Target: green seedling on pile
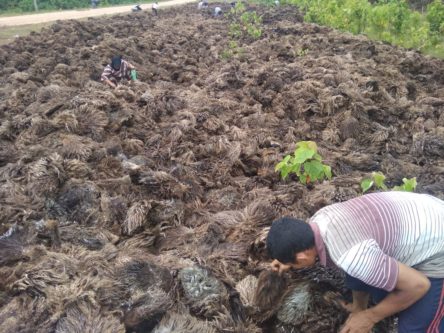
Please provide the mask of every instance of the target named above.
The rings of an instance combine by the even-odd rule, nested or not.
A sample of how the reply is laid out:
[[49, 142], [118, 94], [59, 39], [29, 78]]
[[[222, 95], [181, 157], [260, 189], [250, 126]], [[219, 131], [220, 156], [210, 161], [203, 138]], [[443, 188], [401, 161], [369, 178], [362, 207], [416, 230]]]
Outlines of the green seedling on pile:
[[303, 57], [308, 54], [308, 49], [304, 48], [300, 49], [297, 52], [297, 56], [302, 57]]
[[393, 189], [395, 191], [402, 191], [413, 192], [416, 188], [417, 184], [416, 177], [414, 177], [410, 179], [404, 178], [402, 179], [403, 183], [403, 184], [399, 186], [395, 186]]
[[[372, 178], [368, 179], [363, 179], [360, 185], [363, 192], [364, 193], [371, 189], [373, 187], [379, 190], [385, 190], [383, 191], [389, 190], [385, 183], [385, 179], [386, 179], [385, 175], [381, 172], [372, 172]], [[397, 191], [404, 191], [413, 192], [416, 188], [417, 184], [416, 177], [409, 179], [403, 177], [403, 184], [399, 186], [395, 186], [390, 190]]]
[[317, 152], [317, 146], [315, 142], [311, 141], [303, 141], [296, 143], [296, 149], [293, 155], [286, 155], [283, 160], [276, 165], [275, 170], [280, 172], [282, 179], [286, 179], [289, 174], [293, 173], [297, 175], [301, 183], [305, 185], [311, 182], [320, 181], [326, 178], [331, 179], [332, 176], [331, 167], [322, 163], [322, 157]]
[[257, 15], [256, 11], [246, 11], [246, 8], [244, 4], [239, 2], [232, 8], [228, 14], [228, 18], [231, 22], [229, 26], [229, 36], [233, 39], [239, 39], [244, 38], [248, 36], [254, 39], [257, 39], [261, 37], [263, 28], [262, 25], [262, 16]]

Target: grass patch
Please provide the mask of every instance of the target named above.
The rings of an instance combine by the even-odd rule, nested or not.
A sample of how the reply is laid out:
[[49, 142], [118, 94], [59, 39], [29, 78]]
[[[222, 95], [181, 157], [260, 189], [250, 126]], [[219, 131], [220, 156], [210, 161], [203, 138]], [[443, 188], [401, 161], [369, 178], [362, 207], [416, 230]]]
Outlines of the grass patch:
[[[55, 9], [49, 10], [51, 9], [46, 10], [32, 11], [26, 12], [28, 11], [22, 11], [18, 9], [14, 10], [9, 10], [0, 12], [0, 17], [6, 17], [17, 16], [26, 15], [41, 14], [55, 12], [62, 11], [60, 10]], [[80, 8], [77, 10], [84, 9], [89, 9], [87, 8]]]
[[29, 35], [29, 33], [33, 31], [38, 32], [43, 28], [51, 25], [55, 22], [49, 22], [45, 23], [35, 24], [19, 26], [3, 27], [0, 30], [0, 45], [3, 45], [11, 42], [18, 36], [24, 36]]
[[[441, 46], [443, 47], [429, 49], [425, 49], [424, 52], [424, 53], [437, 58], [444, 59], [444, 46]], [[444, 45], [444, 42], [441, 44]]]

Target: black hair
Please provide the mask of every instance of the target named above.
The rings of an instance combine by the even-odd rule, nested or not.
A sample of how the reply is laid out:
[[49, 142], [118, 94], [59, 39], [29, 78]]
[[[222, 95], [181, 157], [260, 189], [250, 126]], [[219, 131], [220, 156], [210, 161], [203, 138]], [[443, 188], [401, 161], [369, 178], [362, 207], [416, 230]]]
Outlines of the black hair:
[[272, 259], [276, 259], [282, 263], [286, 264], [295, 262], [295, 254], [302, 251], [312, 248], [315, 244], [314, 237], [314, 233], [309, 224], [302, 220], [289, 217], [284, 217], [273, 222], [267, 237], [267, 250], [269, 255]]
[[113, 56], [111, 60], [111, 65], [114, 69], [118, 69], [115, 67], [119, 67], [120, 69], [122, 58], [123, 57], [119, 55], [117, 56]]

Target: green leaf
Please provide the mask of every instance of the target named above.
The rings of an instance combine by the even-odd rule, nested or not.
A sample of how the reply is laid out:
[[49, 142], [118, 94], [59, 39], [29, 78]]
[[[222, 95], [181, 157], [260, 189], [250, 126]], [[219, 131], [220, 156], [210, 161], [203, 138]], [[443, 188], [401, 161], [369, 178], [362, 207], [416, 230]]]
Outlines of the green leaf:
[[313, 181], [322, 179], [324, 174], [324, 167], [321, 162], [320, 162], [316, 160], [312, 160], [304, 163], [304, 168], [305, 174], [309, 175], [311, 180], [313, 180]]
[[276, 172], [282, 169], [286, 166], [287, 166], [288, 163], [291, 157], [291, 155], [286, 155], [284, 159], [275, 166], [275, 172]]
[[313, 150], [316, 154], [317, 150], [317, 144], [313, 141], [300, 141], [296, 143], [296, 147], [299, 148], [304, 148], [308, 150]]
[[373, 185], [374, 184], [373, 180], [369, 179], [364, 179], [361, 183], [360, 185], [363, 192], [364, 193], [370, 189]]
[[318, 148], [317, 149], [317, 144], [313, 141], [306, 141], [307, 143], [308, 148], [312, 150], [316, 153]]
[[278, 163], [275, 167], [275, 172], [282, 170], [282, 169], [286, 164], [286, 163], [282, 161]]
[[288, 175], [290, 170], [288, 169], [285, 169], [281, 170], [281, 175], [282, 179], [286, 180], [284, 179], [286, 179]]
[[295, 157], [294, 162], [297, 163], [303, 163], [308, 160], [312, 158], [314, 156], [315, 152], [314, 150], [303, 147], [299, 147], [295, 152]]
[[306, 185], [307, 181], [307, 176], [305, 174], [301, 174], [299, 177], [299, 179], [302, 184]]
[[402, 191], [413, 192], [417, 186], [416, 177], [410, 179], [404, 178], [403, 179], [403, 185], [397, 186], [396, 186], [391, 190], [396, 191]]
[[332, 176], [331, 167], [327, 165], [323, 165], [323, 169], [325, 170], [323, 170], [326, 177], [330, 180], [331, 180]]
[[387, 190], [387, 186], [385, 185], [384, 180], [386, 179], [385, 175], [381, 172], [373, 172], [372, 175], [375, 184], [378, 189], [380, 189]]
[[391, 189], [394, 191], [405, 191], [404, 186], [405, 185], [400, 185], [402, 186], [395, 186]]
[[315, 153], [312, 158], [321, 162], [322, 161], [322, 157], [317, 153]]
[[291, 166], [291, 170], [290, 171], [294, 173], [298, 176], [300, 175], [301, 171], [301, 164], [299, 163], [295, 163]]
[[412, 192], [416, 189], [417, 184], [416, 177], [414, 177], [410, 179], [404, 178], [403, 179], [403, 183], [404, 183], [403, 187], [405, 191]]

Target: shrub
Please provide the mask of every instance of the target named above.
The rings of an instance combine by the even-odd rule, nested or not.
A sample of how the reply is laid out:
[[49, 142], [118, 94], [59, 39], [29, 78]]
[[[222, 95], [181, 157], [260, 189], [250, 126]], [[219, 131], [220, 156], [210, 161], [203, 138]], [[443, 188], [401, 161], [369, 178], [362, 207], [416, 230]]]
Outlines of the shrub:
[[355, 34], [364, 33], [371, 38], [382, 40], [408, 48], [413, 48], [424, 51], [444, 58], [444, 5], [440, 0], [436, 0], [428, 6], [426, 15], [410, 9], [406, 0], [379, 0], [372, 4], [366, 0], [287, 0], [287, 2], [299, 6], [305, 13], [304, 20], [311, 22], [329, 26], [344, 31], [349, 31]]
[[430, 32], [431, 34], [435, 34], [444, 33], [444, 4], [440, 1], [442, 0], [434, 0], [432, 3], [427, 6], [427, 12], [426, 17], [430, 27]]

